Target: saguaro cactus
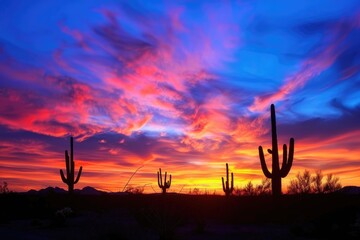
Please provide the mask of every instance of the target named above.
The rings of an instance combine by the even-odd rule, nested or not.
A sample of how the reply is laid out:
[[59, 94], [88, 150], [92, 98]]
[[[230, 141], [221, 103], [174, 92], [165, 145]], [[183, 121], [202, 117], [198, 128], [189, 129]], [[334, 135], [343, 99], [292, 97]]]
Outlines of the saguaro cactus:
[[163, 189], [162, 190], [163, 195], [164, 194], [166, 193], [166, 189], [169, 189], [171, 184], [171, 180], [172, 178], [170, 173], [170, 178], [168, 182], [167, 179], [167, 172], [165, 172], [164, 181], [163, 183], [162, 178], [161, 168], [159, 168], [159, 171], [157, 173], [158, 180], [158, 184], [159, 188]]
[[234, 188], [233, 185], [234, 187], [234, 182], [233, 173], [231, 173], [231, 184], [229, 187], [229, 176], [228, 163], [226, 163], [226, 182], [224, 182], [224, 178], [222, 176], [222, 181], [223, 191], [224, 191], [226, 196], [230, 196], [232, 193]]
[[293, 162], [294, 150], [294, 139], [290, 137], [289, 151], [288, 155], [287, 148], [286, 144], [283, 145], [283, 161], [280, 169], [279, 160], [278, 146], [276, 126], [275, 106], [272, 103], [271, 108], [271, 117], [272, 139], [272, 149], [268, 149], [268, 153], [272, 155], [272, 174], [268, 169], [266, 163], [262, 146], [259, 146], [258, 151], [259, 149], [259, 154], [262, 170], [265, 176], [272, 180], [272, 193], [274, 196], [278, 196], [282, 194], [281, 189], [281, 178], [285, 178], [288, 174], [291, 168]]
[[71, 146], [70, 153], [70, 159], [67, 149], [65, 152], [66, 172], [66, 177], [65, 177], [63, 172], [60, 168], [60, 173], [62, 181], [66, 184], [68, 185], [68, 191], [71, 195], [73, 192], [74, 188], [74, 184], [78, 183], [79, 180], [82, 172], [82, 165], [80, 168], [75, 181], [74, 178], [74, 171], [75, 167], [73, 149], [73, 137], [71, 137], [70, 140], [70, 148]]

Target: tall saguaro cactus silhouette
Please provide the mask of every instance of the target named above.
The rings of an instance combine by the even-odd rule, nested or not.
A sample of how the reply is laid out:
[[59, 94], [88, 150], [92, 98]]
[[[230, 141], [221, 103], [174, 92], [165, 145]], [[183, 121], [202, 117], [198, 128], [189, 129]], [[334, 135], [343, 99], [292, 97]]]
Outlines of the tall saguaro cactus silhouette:
[[170, 178], [168, 182], [167, 179], [167, 172], [165, 172], [164, 181], [163, 183], [162, 178], [161, 168], [159, 168], [159, 171], [157, 173], [158, 180], [158, 184], [159, 188], [163, 189], [162, 190], [163, 195], [164, 194], [166, 193], [166, 189], [169, 189], [171, 184], [172, 177], [170, 173]]
[[226, 180], [224, 183], [224, 179], [222, 176], [222, 181], [223, 191], [224, 191], [226, 196], [230, 196], [232, 194], [234, 187], [234, 182], [233, 173], [231, 173], [231, 184], [229, 184], [229, 176], [228, 163], [226, 163]]
[[275, 108], [274, 104], [271, 104], [271, 117], [272, 139], [272, 149], [268, 149], [268, 153], [272, 155], [272, 174], [268, 169], [266, 163], [262, 146], [259, 146], [258, 151], [259, 149], [259, 154], [262, 170], [266, 177], [272, 179], [272, 194], [275, 196], [279, 196], [282, 194], [281, 189], [281, 178], [285, 178], [288, 174], [291, 168], [293, 162], [294, 150], [294, 139], [290, 137], [289, 151], [288, 155], [287, 148], [286, 144], [283, 145], [283, 160], [281, 168], [279, 162], [278, 143], [277, 138], [276, 123]]
[[60, 173], [62, 181], [66, 184], [68, 185], [68, 191], [71, 195], [72, 194], [74, 189], [74, 185], [79, 181], [82, 171], [82, 165], [80, 168], [77, 176], [75, 180], [74, 179], [74, 173], [75, 165], [74, 161], [73, 142], [73, 137], [71, 137], [70, 140], [70, 148], [71, 146], [70, 153], [70, 158], [67, 149], [65, 152], [66, 172], [66, 177], [65, 177], [63, 172], [60, 168]]

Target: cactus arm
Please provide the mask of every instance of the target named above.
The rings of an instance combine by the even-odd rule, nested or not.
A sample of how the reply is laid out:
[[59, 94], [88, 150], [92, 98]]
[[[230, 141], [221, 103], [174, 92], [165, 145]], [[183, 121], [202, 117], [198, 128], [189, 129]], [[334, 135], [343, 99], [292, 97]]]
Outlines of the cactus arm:
[[287, 164], [288, 158], [287, 149], [287, 145], [285, 144], [283, 144], [283, 160], [282, 164], [281, 171], [285, 171]]
[[[281, 170], [281, 177], [283, 177], [283, 178], [287, 176], [292, 166], [294, 153], [294, 139], [292, 138], [290, 139], [289, 150], [289, 154], [288, 154], [286, 163], [285, 166], [283, 161], [283, 166]], [[285, 143], [284, 145], [286, 146]]]
[[[70, 150], [71, 158], [71, 162], [74, 162], [74, 158], [73, 143], [73, 137], [71, 137], [70, 140]], [[72, 168], [72, 171], [74, 171], [74, 168]]]
[[226, 162], [226, 188], [227, 192], [229, 188], [229, 176], [228, 169], [228, 165]]
[[171, 173], [170, 176], [168, 184], [168, 188], [170, 188], [172, 179]]
[[294, 138], [290, 138], [289, 151], [288, 162], [287, 166], [288, 166], [290, 170], [291, 167], [293, 162], [294, 152]]
[[234, 180], [233, 173], [231, 173], [231, 187], [230, 192], [232, 192], [234, 188]]
[[259, 154], [261, 165], [262, 170], [264, 174], [267, 178], [272, 178], [272, 174], [269, 171], [267, 167], [265, 159], [263, 150], [262, 146], [259, 146]]
[[161, 188], [161, 184], [162, 185], [160, 181], [161, 175], [158, 171], [157, 173], [158, 179], [158, 184], [159, 188]]
[[221, 177], [221, 178], [223, 185], [223, 190], [225, 193], [225, 188], [224, 177]]
[[66, 184], [68, 184], [68, 182], [64, 175], [63, 171], [60, 169], [60, 173], [62, 181]]
[[82, 166], [81, 166], [78, 173], [76, 180], [75, 179], [74, 184], [78, 183], [79, 180], [82, 172]]
[[162, 175], [161, 168], [159, 168], [160, 184], [161, 188], [163, 186]]

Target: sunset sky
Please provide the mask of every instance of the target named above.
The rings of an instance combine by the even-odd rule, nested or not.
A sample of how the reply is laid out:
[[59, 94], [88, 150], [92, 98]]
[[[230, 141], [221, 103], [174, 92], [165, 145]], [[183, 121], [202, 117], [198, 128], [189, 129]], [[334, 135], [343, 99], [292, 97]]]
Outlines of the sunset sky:
[[[70, 148], [69, 136], [74, 135], [76, 173], [83, 165], [83, 173], [75, 189], [90, 186], [109, 191], [121, 191], [134, 171], [140, 168], [129, 184], [133, 186], [144, 186], [147, 193], [158, 192], [156, 173], [159, 167], [172, 174], [173, 180], [170, 191], [187, 193], [193, 187], [221, 194], [221, 177], [225, 175], [225, 162], [235, 175], [235, 186], [241, 187], [251, 180], [255, 185], [263, 179], [258, 153], [258, 146], [271, 147], [270, 118], [269, 104], [275, 103], [277, 113], [279, 144], [288, 143], [290, 137], [295, 137], [295, 154], [293, 166], [287, 178], [282, 181], [284, 190], [296, 173], [305, 169], [336, 174], [343, 185], [360, 185], [360, 5], [358, 0], [296, 1], [165, 1], [124, 1], [114, 0], [50, 1], [2, 0], [0, 4], [0, 182], [7, 181], [11, 191], [24, 191], [52, 186], [67, 188], [60, 178], [59, 169], [65, 169], [64, 150]], [[265, 154], [271, 168], [270, 155]]]

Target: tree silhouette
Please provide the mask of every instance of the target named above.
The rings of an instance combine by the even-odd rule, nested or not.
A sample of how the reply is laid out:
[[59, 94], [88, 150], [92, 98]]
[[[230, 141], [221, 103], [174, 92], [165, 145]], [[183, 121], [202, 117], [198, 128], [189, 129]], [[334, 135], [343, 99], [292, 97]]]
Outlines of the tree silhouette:
[[287, 176], [291, 168], [293, 160], [294, 152], [294, 139], [292, 138], [290, 139], [289, 150], [289, 155], [287, 152], [287, 146], [285, 143], [283, 146], [283, 161], [280, 169], [279, 161], [278, 144], [277, 138], [276, 123], [275, 108], [274, 104], [271, 104], [271, 116], [272, 138], [272, 149], [268, 149], [268, 153], [272, 155], [272, 174], [268, 169], [266, 163], [262, 146], [259, 146], [259, 154], [262, 170], [265, 176], [272, 180], [272, 193], [274, 196], [278, 196], [282, 194], [281, 189], [281, 179]]
[[288, 187], [288, 193], [291, 194], [306, 194], [310, 193], [312, 189], [311, 186], [312, 178], [309, 171], [305, 169], [302, 175], [300, 172], [297, 173], [296, 178], [290, 181], [290, 185]]
[[326, 181], [323, 187], [324, 193], [328, 193], [333, 192], [337, 190], [341, 189], [342, 186], [341, 185], [338, 177], [334, 177], [334, 175], [332, 174], [328, 174], [326, 180]]
[[314, 177], [311, 178], [311, 180], [313, 184], [312, 188], [312, 192], [317, 193], [322, 193], [323, 191], [323, 187], [322, 183], [323, 175], [321, 171], [322, 170], [317, 170]]
[[9, 193], [8, 184], [5, 180], [1, 186], [0, 184], [0, 194], [2, 194]]
[[262, 178], [261, 184], [257, 185], [256, 185], [255, 189], [256, 193], [256, 195], [264, 195], [271, 194], [271, 182], [269, 178], [264, 178], [263, 180]]
[[243, 195], [248, 196], [252, 196], [256, 195], [256, 190], [254, 186], [250, 180], [245, 186], [243, 189]]
[[330, 193], [335, 191], [341, 189], [341, 185], [338, 177], [336, 177], [332, 174], [327, 175], [325, 183], [321, 180], [323, 179], [323, 173], [319, 170], [315, 172], [315, 176], [311, 176], [310, 172], [305, 169], [303, 173], [298, 172], [295, 179], [292, 179], [288, 187], [288, 194], [302, 194], [317, 193], [315, 194], [324, 193]]
[[75, 180], [74, 179], [74, 175], [75, 164], [74, 160], [73, 143], [73, 137], [71, 137], [70, 140], [70, 148], [71, 146], [70, 153], [70, 159], [67, 149], [65, 152], [66, 173], [66, 178], [62, 170], [60, 168], [60, 173], [62, 181], [66, 184], [68, 185], [68, 190], [69, 194], [72, 194], [74, 189], [74, 185], [79, 181], [82, 171], [82, 165], [80, 168], [77, 176]]

